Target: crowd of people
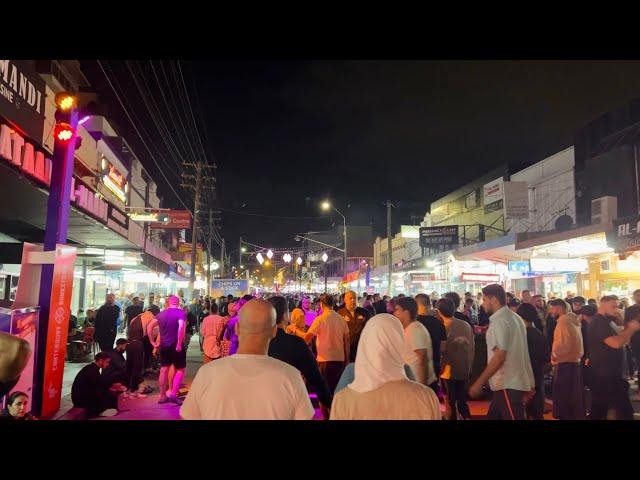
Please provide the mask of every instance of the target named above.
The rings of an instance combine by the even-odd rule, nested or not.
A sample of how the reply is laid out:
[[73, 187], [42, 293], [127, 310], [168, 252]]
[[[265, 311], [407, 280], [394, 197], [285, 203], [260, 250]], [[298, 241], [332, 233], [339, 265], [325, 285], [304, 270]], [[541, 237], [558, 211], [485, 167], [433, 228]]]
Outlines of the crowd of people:
[[[634, 305], [629, 305], [610, 295], [596, 302], [576, 296], [546, 300], [525, 290], [517, 297], [497, 285], [487, 285], [479, 295], [450, 293], [388, 296], [368, 295], [359, 298], [355, 292], [310, 296], [263, 294], [260, 299], [253, 296], [201, 298], [186, 303], [183, 296], [168, 296], [162, 309], [153, 303], [146, 306], [135, 296], [125, 310], [126, 336], [116, 340], [119, 311], [111, 294], [95, 314], [94, 325], [101, 352], [76, 377], [72, 390], [73, 405], [85, 409], [90, 417], [117, 415], [118, 395], [142, 399], [151, 391], [142, 378], [159, 365], [159, 403], [178, 404], [183, 419], [312, 419], [316, 414], [308, 393], [315, 393], [323, 419], [472, 419], [468, 399], [491, 397], [487, 419], [543, 420], [545, 412], [560, 420], [604, 419], [613, 414], [615, 419], [634, 419], [628, 385], [640, 365], [640, 326], [640, 291], [634, 292]], [[191, 335], [199, 335], [203, 361], [185, 398], [182, 389]], [[546, 400], [552, 400], [552, 412], [546, 412]]]

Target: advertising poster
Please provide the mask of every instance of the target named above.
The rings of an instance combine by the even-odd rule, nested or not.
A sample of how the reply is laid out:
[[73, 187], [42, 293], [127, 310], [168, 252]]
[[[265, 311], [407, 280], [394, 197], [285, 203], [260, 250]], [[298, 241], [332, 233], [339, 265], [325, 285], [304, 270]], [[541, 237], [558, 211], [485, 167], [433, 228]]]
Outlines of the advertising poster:
[[501, 210], [503, 207], [503, 199], [504, 195], [503, 186], [503, 178], [499, 178], [483, 186], [483, 201], [485, 213], [486, 214]]
[[225, 296], [230, 294], [236, 296], [242, 296], [248, 292], [248, 280], [220, 279], [216, 279], [211, 281], [211, 287], [214, 296]]
[[60, 407], [61, 393], [63, 377], [71, 299], [73, 283], [74, 265], [76, 257], [76, 248], [63, 245], [57, 245], [56, 250], [53, 277], [46, 344], [45, 366], [43, 387], [42, 410], [41, 416], [45, 418], [55, 413]]

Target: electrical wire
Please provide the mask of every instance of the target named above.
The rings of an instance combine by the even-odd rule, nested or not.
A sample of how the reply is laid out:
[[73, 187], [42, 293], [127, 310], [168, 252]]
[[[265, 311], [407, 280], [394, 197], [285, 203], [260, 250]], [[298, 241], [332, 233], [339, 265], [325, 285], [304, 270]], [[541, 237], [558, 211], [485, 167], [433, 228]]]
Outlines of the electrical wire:
[[160, 172], [165, 181], [178, 200], [188, 211], [189, 209], [175, 190], [173, 186], [164, 173], [163, 169], [160, 167], [146, 142], [141, 134], [123, 102], [120, 97], [103, 66], [101, 61], [97, 60], [98, 63], [101, 69], [120, 104], [132, 125], [148, 152], [152, 160]]
[[[167, 167], [167, 171], [168, 169], [179, 181], [180, 177], [176, 172], [175, 168], [171, 165], [161, 153], [155, 143], [152, 143], [158, 155]], [[134, 110], [131, 108], [132, 116], [135, 121], [134, 125], [139, 125], [143, 132], [150, 138], [153, 138], [144, 127], [144, 123], [140, 121]], [[119, 90], [124, 91], [121, 87], [116, 77], [114, 75], [114, 82], [116, 86]], [[127, 101], [126, 97], [123, 92], [122, 97]]]
[[[140, 72], [140, 78], [149, 94], [144, 91], [141, 84], [138, 80], [138, 75], [133, 70], [129, 61], [124, 61], [131, 75], [143, 101], [148, 110], [152, 120], [160, 133], [160, 137], [167, 148], [179, 171], [184, 171], [179, 159], [184, 156], [180, 151], [173, 139], [177, 135], [171, 135], [168, 126], [165, 122], [159, 107], [152, 94], [140, 65], [138, 65]], [[174, 147], [171, 149], [170, 143]]]

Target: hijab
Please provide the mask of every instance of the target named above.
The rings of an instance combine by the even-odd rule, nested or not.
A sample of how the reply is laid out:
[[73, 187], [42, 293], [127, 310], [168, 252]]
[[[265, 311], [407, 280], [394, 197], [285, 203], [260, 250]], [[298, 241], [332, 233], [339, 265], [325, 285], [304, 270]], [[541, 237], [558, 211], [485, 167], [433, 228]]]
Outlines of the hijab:
[[356, 391], [362, 393], [374, 390], [389, 382], [408, 379], [405, 373], [404, 364], [404, 355], [407, 348], [404, 338], [404, 332], [401, 322], [394, 316], [386, 313], [382, 313], [374, 316], [366, 323], [359, 340], [355, 364], [355, 380], [347, 386]]

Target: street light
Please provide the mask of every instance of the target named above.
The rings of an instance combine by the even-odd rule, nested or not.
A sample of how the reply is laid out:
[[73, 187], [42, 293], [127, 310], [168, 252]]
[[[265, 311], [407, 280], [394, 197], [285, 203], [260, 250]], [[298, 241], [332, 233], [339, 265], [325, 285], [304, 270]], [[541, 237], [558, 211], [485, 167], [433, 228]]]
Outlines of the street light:
[[327, 291], [327, 267], [326, 263], [329, 257], [328, 256], [326, 252], [324, 252], [321, 258], [323, 258], [322, 259], [324, 263], [324, 273], [325, 279], [324, 292], [326, 295]]
[[303, 262], [302, 258], [299, 255], [296, 260], [296, 262], [298, 266], [299, 287], [300, 294], [301, 292], [301, 287], [302, 273], [301, 268], [300, 268]]
[[269, 249], [266, 255], [267, 255], [268, 259], [271, 259], [273, 257], [273, 253], [272, 250]]
[[344, 250], [343, 265], [344, 275], [348, 274], [347, 273], [347, 240], [346, 217], [327, 200], [324, 200], [321, 205], [322, 210], [327, 211], [332, 209], [337, 213], [343, 218], [343, 228]]
[[256, 256], [256, 258], [258, 261], [260, 265], [262, 265], [264, 261], [264, 257], [263, 257], [262, 253], [259, 252]]

